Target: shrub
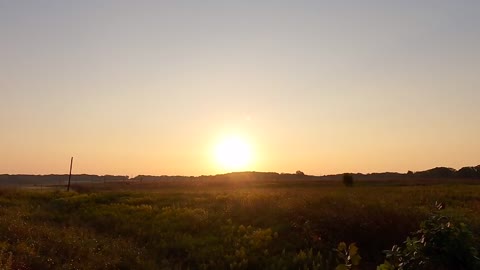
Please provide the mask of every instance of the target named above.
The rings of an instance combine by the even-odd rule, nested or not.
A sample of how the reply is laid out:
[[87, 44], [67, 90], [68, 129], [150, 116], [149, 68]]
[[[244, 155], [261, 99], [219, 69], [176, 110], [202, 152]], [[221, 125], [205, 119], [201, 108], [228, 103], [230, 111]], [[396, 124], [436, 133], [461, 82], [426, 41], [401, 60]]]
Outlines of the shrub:
[[12, 252], [5, 251], [7, 250], [8, 243], [4, 242], [0, 242], [0, 269], [3, 270], [9, 270], [13, 269], [12, 266]]
[[338, 265], [335, 269], [336, 270], [343, 270], [358, 269], [361, 259], [360, 255], [358, 253], [358, 248], [354, 242], [347, 246], [345, 242], [342, 242], [338, 244], [338, 248], [333, 250], [337, 253], [337, 257], [340, 263]]
[[391, 250], [385, 251], [386, 255], [385, 263], [377, 267], [377, 270], [445, 270], [449, 269], [468, 270], [480, 269], [480, 260], [478, 257], [478, 252], [475, 246], [476, 244], [472, 233], [464, 223], [455, 224], [447, 217], [440, 215], [438, 211], [443, 209], [445, 205], [436, 203], [437, 210], [426, 221], [422, 222], [420, 229], [416, 232], [404, 242], [404, 246], [394, 246]]
[[344, 185], [349, 187], [353, 186], [354, 181], [353, 179], [353, 175], [348, 173], [345, 173], [343, 176], [343, 183]]

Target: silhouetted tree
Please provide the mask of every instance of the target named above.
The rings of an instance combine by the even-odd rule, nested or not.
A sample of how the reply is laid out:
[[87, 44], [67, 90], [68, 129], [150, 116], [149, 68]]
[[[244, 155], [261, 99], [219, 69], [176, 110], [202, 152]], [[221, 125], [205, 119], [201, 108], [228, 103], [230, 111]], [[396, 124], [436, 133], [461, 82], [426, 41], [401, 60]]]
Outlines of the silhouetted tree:
[[353, 177], [353, 175], [348, 173], [345, 173], [343, 176], [343, 184], [348, 187], [352, 187], [354, 182]]
[[303, 172], [299, 170], [297, 170], [296, 173], [297, 176], [305, 176], [304, 172]]

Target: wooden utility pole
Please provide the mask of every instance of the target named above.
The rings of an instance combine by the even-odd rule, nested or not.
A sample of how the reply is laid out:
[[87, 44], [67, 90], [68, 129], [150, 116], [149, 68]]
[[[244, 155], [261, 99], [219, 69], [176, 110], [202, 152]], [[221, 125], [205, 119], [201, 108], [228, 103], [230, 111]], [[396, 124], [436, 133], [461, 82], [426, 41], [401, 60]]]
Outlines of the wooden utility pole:
[[67, 192], [69, 191], [70, 187], [71, 179], [72, 169], [73, 161], [73, 157], [71, 157], [70, 170], [69, 175], [67, 188]]

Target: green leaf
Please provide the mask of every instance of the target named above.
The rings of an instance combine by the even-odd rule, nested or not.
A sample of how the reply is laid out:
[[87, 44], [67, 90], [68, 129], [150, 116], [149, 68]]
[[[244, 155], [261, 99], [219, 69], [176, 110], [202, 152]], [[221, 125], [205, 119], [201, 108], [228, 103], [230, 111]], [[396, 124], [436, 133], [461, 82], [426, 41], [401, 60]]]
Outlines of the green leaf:
[[338, 251], [342, 252], [346, 250], [347, 246], [345, 242], [340, 242], [337, 249], [338, 249]]
[[350, 257], [352, 265], [357, 266], [360, 264], [361, 258], [358, 254], [355, 255]]
[[358, 248], [355, 243], [353, 243], [349, 245], [349, 254], [350, 256], [354, 256], [357, 255], [358, 251]]
[[337, 270], [348, 270], [347, 266], [345, 264], [341, 264], [339, 265], [334, 269]]
[[378, 266], [377, 265], [377, 270], [395, 270], [395, 267], [386, 260], [385, 260], [384, 264], [382, 264]]

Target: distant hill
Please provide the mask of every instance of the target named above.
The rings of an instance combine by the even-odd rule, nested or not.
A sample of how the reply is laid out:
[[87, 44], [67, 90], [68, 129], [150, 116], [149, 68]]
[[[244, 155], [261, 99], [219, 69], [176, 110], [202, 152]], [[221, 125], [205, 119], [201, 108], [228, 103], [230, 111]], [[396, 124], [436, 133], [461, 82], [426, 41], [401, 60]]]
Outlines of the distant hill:
[[[252, 181], [313, 180], [334, 181], [342, 179], [343, 174], [316, 176], [297, 173], [256, 172], [235, 172], [224, 174], [214, 175], [190, 176], [170, 176], [164, 175], [160, 176], [144, 175], [139, 175], [133, 178], [126, 176], [104, 175], [103, 176], [82, 174], [78, 175], [72, 175], [72, 182], [75, 183], [83, 182], [100, 183], [104, 182], [135, 181], [141, 182], [146, 181], [199, 180], [205, 180], [217, 182], [230, 181]], [[399, 181], [411, 179], [480, 179], [480, 165], [476, 166], [464, 167], [458, 170], [446, 167], [438, 167], [423, 171], [403, 173], [392, 172], [363, 174], [361, 173], [354, 173], [353, 175], [356, 180], [375, 181], [387, 181], [392, 180]], [[4, 174], [0, 176], [0, 185], [64, 185], [68, 180], [68, 175], [12, 175]]]
[[[372, 179], [374, 178], [379, 180], [383, 179], [386, 180], [390, 179], [411, 178], [453, 178], [476, 179], [480, 179], [480, 165], [473, 167], [463, 167], [458, 170], [452, 168], [446, 167], [437, 167], [427, 170], [414, 172], [410, 171], [406, 173], [389, 172], [381, 173], [371, 173], [367, 174], [357, 173], [353, 173], [354, 177], [358, 179]], [[335, 175], [329, 175], [324, 177], [335, 178], [340, 178], [343, 174], [339, 174]]]
[[172, 180], [189, 179], [203, 180], [218, 181], [233, 181], [237, 180], [248, 181], [277, 180], [300, 179], [320, 179], [322, 176], [318, 176], [302, 175], [285, 173], [267, 172], [248, 172], [235, 172], [223, 174], [213, 175], [192, 176], [188, 177], [184, 176], [169, 176], [165, 175], [161, 176], [141, 175], [135, 177], [130, 180], [143, 181]]
[[452, 168], [442, 167], [437, 167], [429, 170], [416, 172], [413, 175], [417, 177], [424, 177], [433, 178], [431, 177], [440, 178], [480, 178], [480, 165], [475, 167], [464, 167], [458, 170]]
[[[12, 175], [4, 174], [0, 176], [0, 185], [60, 185], [65, 184], [68, 180], [68, 175]], [[72, 182], [98, 182], [115, 181], [119, 181], [128, 180], [128, 176], [123, 176], [103, 175], [105, 176], [93, 175], [82, 174], [80, 175], [72, 175]]]

